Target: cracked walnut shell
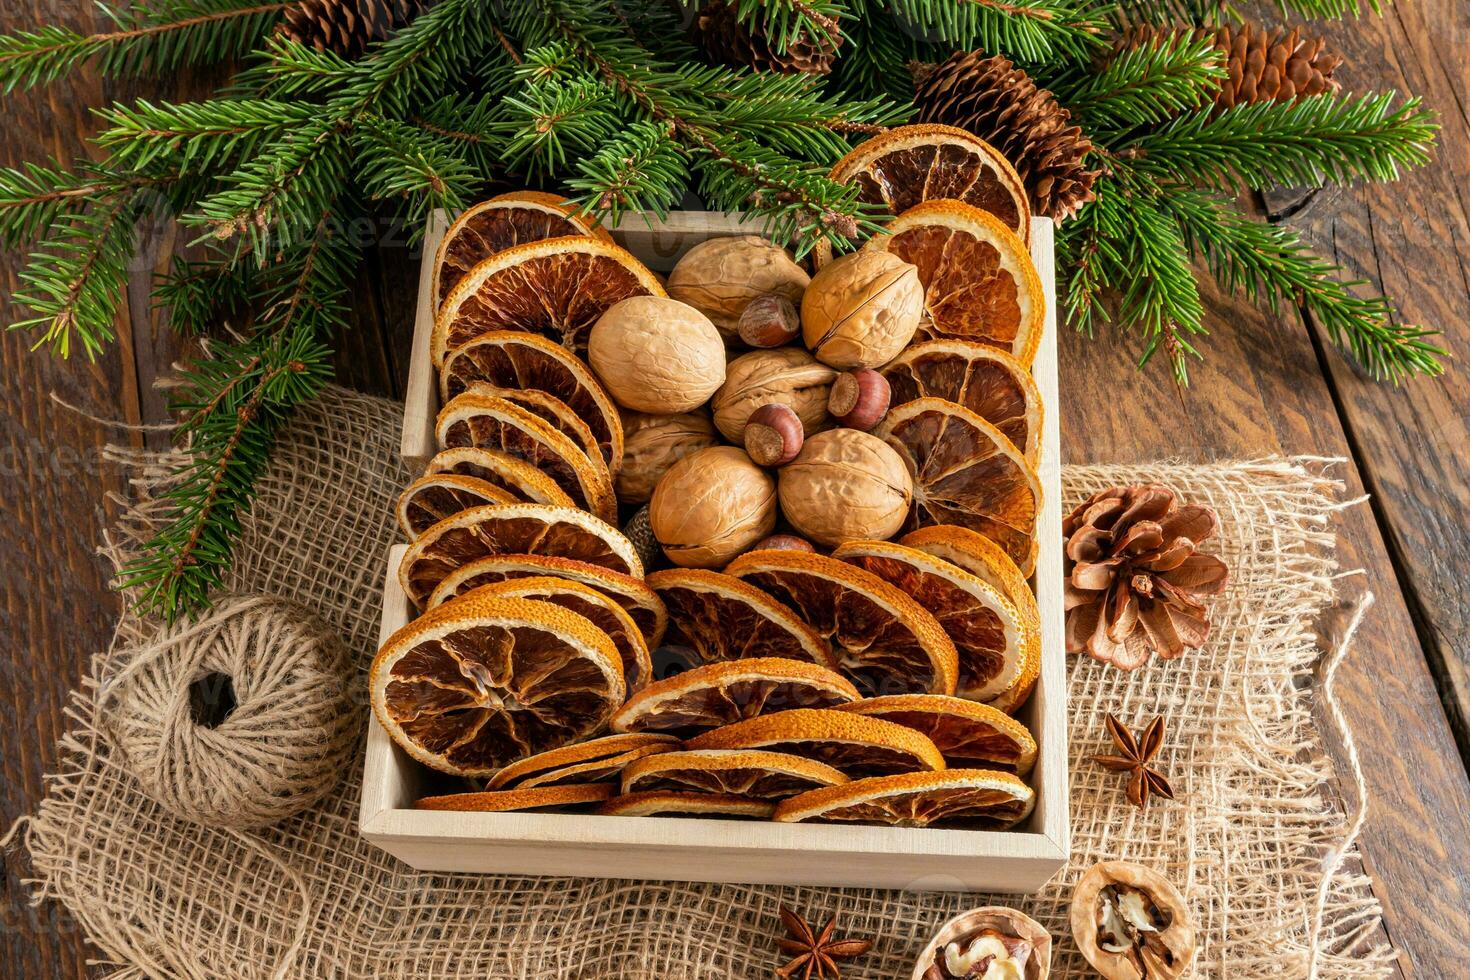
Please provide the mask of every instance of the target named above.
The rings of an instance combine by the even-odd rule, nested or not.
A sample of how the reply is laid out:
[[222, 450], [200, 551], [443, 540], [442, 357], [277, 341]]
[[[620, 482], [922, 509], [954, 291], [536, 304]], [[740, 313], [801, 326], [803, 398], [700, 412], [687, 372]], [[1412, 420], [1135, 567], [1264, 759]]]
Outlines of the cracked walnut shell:
[[668, 275], [667, 288], [668, 295], [703, 312], [726, 339], [736, 339], [741, 314], [752, 300], [764, 295], [780, 295], [799, 307], [810, 279], [807, 273], [783, 248], [763, 238], [750, 235], [709, 239], [691, 248], [678, 262]]
[[[1021, 980], [1047, 980], [1050, 974], [1052, 936], [1042, 925], [1020, 911], [1002, 906], [988, 906], [957, 915], [942, 926], [919, 956], [911, 980], [946, 980], [963, 977], [984, 978], [996, 974]], [[991, 966], [980, 968], [988, 956]]]
[[653, 493], [649, 508], [652, 531], [670, 560], [683, 567], [719, 568], [774, 531], [777, 513], [776, 482], [740, 448], [720, 446], [697, 451], [676, 463], [663, 475]]
[[779, 493], [783, 513], [796, 531], [817, 543], [831, 547], [856, 539], [885, 540], [901, 530], [913, 499], [912, 479], [901, 457], [882, 440], [856, 429], [838, 428], [808, 437], [799, 456], [779, 471]]
[[705, 412], [696, 412], [668, 415], [626, 412], [622, 417], [624, 448], [616, 483], [617, 498], [624, 503], [643, 503], [649, 500], [658, 481], [677, 461], [699, 450], [719, 445], [720, 441], [713, 424]]
[[795, 411], [808, 435], [828, 425], [827, 404], [830, 386], [838, 372], [820, 363], [806, 351], [796, 347], [753, 351], [736, 358], [726, 366], [726, 381], [715, 394], [711, 403], [715, 425], [726, 439], [735, 444], [743, 441], [744, 429], [751, 415], [762, 406], [773, 403], [786, 405]]
[[916, 267], [885, 251], [863, 251], [845, 255], [822, 268], [813, 279], [804, 296], [801, 312], [804, 343], [821, 362], [842, 369], [881, 366], [901, 353], [919, 327], [924, 311], [924, 291]]
[[1098, 863], [1085, 873], [1074, 888], [1070, 911], [1070, 925], [1076, 945], [1090, 964], [1107, 980], [1174, 980], [1186, 973], [1196, 953], [1195, 931], [1187, 903], [1176, 887], [1158, 872], [1123, 860]]
[[699, 310], [676, 300], [652, 296], [636, 296], [615, 303], [595, 322], [588, 339], [588, 360], [601, 382], [620, 407], [662, 415], [688, 412], [704, 404], [725, 381], [725, 347], [717, 330]]

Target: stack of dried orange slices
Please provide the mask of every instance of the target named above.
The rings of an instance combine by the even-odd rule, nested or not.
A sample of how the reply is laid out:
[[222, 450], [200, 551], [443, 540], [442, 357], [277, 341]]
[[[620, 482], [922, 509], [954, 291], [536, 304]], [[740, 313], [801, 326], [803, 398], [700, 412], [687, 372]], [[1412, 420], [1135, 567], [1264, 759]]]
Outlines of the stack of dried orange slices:
[[1029, 256], [1027, 198], [1011, 166], [985, 143], [958, 129], [911, 125], [868, 140], [839, 162], [830, 175], [895, 216], [864, 248], [889, 253], [916, 267], [924, 295], [923, 325], [911, 344], [878, 370], [891, 390], [891, 407], [872, 433], [898, 452], [913, 478], [913, 508], [895, 540], [851, 540], [826, 552], [769, 548], [747, 551], [722, 568], [645, 568], [648, 558], [617, 528], [624, 431], [618, 405], [584, 359], [591, 328], [606, 309], [633, 296], [666, 296], [659, 279], [590, 219], [556, 197], [532, 192], [501, 195], [457, 218], [439, 248], [431, 289], [438, 308], [431, 349], [443, 404], [435, 429], [441, 450], [399, 500], [397, 518], [410, 545], [398, 571], [401, 587], [422, 614], [383, 644], [370, 670], [371, 699], [379, 722], [409, 757], [465, 781], [462, 791], [420, 799], [419, 808], [474, 811], [579, 810], [626, 816], [669, 815], [1006, 829], [1027, 818], [1035, 799], [1027, 781], [1038, 746], [1015, 716], [1035, 685], [1040, 667], [1039, 615], [1029, 579], [1035, 564], [1042, 404], [1029, 370], [1041, 336], [1045, 300]]

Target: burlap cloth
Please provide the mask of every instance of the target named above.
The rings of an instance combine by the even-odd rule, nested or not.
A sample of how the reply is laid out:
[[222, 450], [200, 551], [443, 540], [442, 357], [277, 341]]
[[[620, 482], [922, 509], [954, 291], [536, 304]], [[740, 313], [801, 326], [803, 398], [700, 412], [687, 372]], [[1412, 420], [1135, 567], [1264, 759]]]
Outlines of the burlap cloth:
[[[1044, 892], [1026, 897], [418, 873], [360, 839], [356, 828], [361, 752], [340, 789], [316, 808], [260, 834], [209, 831], [164, 813], [113, 760], [94, 694], [113, 653], [99, 654], [70, 707], [74, 723], [39, 811], [13, 834], [12, 859], [25, 862], [36, 901], [58, 899], [79, 920], [117, 977], [212, 977], [745, 978], [771, 975], [779, 902], [819, 917], [837, 911], [846, 934], [877, 938], [875, 949], [844, 974], [857, 978], [907, 978], [915, 955], [937, 925], [958, 910], [995, 901], [1019, 905], [1058, 936], [1053, 977], [1091, 976], [1066, 929], [1066, 903], [1075, 877], [1096, 860], [1126, 857], [1159, 868], [1183, 888], [1198, 919], [1202, 950], [1195, 975], [1220, 978], [1377, 977], [1391, 971], [1375, 901], [1352, 848], [1362, 800], [1336, 805], [1311, 705], [1324, 694], [1315, 622], [1334, 600], [1335, 568], [1330, 524], [1340, 486], [1324, 475], [1324, 462], [1280, 459], [1239, 464], [1070, 467], [1064, 475], [1068, 503], [1109, 484], [1158, 481], [1219, 510], [1223, 533], [1214, 545], [1233, 571], [1229, 592], [1214, 607], [1215, 633], [1205, 650], [1128, 675], [1079, 657], [1069, 664], [1073, 863]], [[231, 589], [275, 593], [310, 604], [338, 626], [364, 665], [374, 652], [393, 501], [409, 477], [395, 457], [401, 409], [392, 403], [336, 390], [299, 416], [281, 444], [240, 544]], [[1180, 798], [1142, 813], [1126, 804], [1123, 780], [1086, 761], [1104, 748], [1103, 714], [1110, 710], [1138, 726], [1159, 711], [1172, 725], [1160, 762]], [[158, 518], [159, 457], [118, 455], [133, 471], [134, 500], [108, 543], [120, 555]], [[125, 616], [112, 650], [138, 644], [148, 627]]]

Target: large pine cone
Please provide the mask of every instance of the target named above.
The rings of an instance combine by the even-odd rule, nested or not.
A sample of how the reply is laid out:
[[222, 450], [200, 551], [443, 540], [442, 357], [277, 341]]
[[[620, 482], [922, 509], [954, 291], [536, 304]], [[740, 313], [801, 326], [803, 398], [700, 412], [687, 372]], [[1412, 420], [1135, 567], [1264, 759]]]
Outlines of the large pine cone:
[[1186, 648], [1203, 646], [1210, 630], [1206, 607], [1199, 597], [1223, 592], [1229, 572], [1220, 558], [1196, 551], [1198, 545], [1215, 533], [1219, 520], [1211, 508], [1196, 505], [1180, 506], [1170, 487], [1145, 484], [1114, 488], [1097, 493], [1074, 510], [1063, 522], [1068, 577], [1065, 588], [1066, 646], [1069, 653], [1085, 652], [1096, 660], [1130, 671], [1143, 665], [1154, 651], [1164, 660], [1178, 658]]
[[829, 73], [842, 40], [837, 23], [831, 23], [827, 37], [814, 37], [804, 33], [792, 39], [783, 52], [767, 37], [739, 22], [733, 4], [724, 0], [712, 0], [699, 10], [693, 25], [693, 32], [696, 42], [714, 62], [734, 67], [789, 74], [802, 73], [824, 75]]
[[1095, 147], [1049, 90], [1037, 87], [1029, 75], [1003, 57], [975, 52], [957, 52], [941, 64], [913, 64], [917, 122], [952, 125], [970, 131], [990, 143], [1013, 164], [1031, 196], [1034, 212], [1062, 221], [1094, 198], [1093, 186], [1101, 171], [1087, 168], [1086, 159]]
[[370, 43], [383, 40], [393, 31], [404, 26], [433, 5], [438, 0], [305, 0], [288, 8], [277, 32], [281, 37], [320, 50], [329, 50], [348, 58], [355, 58], [363, 54]]
[[1224, 58], [1228, 76], [1216, 94], [1215, 105], [1221, 110], [1235, 105], [1273, 101], [1286, 101], [1338, 91], [1341, 84], [1332, 76], [1344, 59], [1327, 49], [1325, 40], [1319, 37], [1303, 38], [1301, 28], [1270, 30], [1260, 23], [1246, 22], [1237, 26], [1223, 25], [1213, 32], [1206, 29], [1134, 27], [1120, 35], [1114, 50], [1133, 48], [1146, 42], [1211, 39]]

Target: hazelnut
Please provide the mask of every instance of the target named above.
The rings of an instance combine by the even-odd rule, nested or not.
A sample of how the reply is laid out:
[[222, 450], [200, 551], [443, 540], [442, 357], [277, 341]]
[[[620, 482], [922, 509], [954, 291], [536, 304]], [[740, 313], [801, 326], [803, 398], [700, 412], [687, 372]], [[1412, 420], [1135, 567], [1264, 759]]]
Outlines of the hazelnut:
[[733, 340], [737, 335], [739, 318], [748, 304], [757, 297], [775, 293], [798, 305], [811, 277], [780, 246], [757, 236], [712, 238], [691, 248], [669, 273], [666, 286], [669, 296], [693, 306], [707, 316], [723, 336]]
[[776, 487], [773, 478], [738, 448], [722, 446], [700, 450], [675, 463], [660, 480], [649, 503], [652, 531], [670, 560], [683, 567], [719, 568], [774, 530], [777, 513]]
[[703, 405], [725, 380], [725, 348], [718, 332], [704, 315], [687, 304], [663, 297], [637, 296], [622, 300], [607, 309], [595, 323], [589, 335], [588, 360], [613, 399], [624, 408], [659, 414], [683, 413]]
[[794, 347], [754, 351], [734, 359], [727, 366], [725, 384], [715, 393], [712, 403], [715, 424], [725, 438], [732, 442], [741, 442], [747, 420], [757, 408], [770, 403], [779, 403], [791, 407], [800, 418], [807, 433], [815, 432], [827, 426], [827, 402], [829, 386], [837, 374], [834, 370], [818, 362], [807, 351]]
[[720, 440], [709, 417], [703, 412], [668, 415], [624, 412], [622, 419], [624, 438], [624, 451], [616, 485], [618, 498], [625, 503], [640, 503], [648, 501], [657, 482], [674, 463], [693, 452], [719, 444]]
[[1156, 871], [1127, 862], [1115, 861], [1099, 863], [1086, 872], [1074, 888], [1070, 911], [1070, 924], [1075, 942], [1085, 958], [1106, 980], [1173, 980], [1187, 971], [1196, 953], [1195, 933], [1187, 904], [1176, 887]]
[[801, 315], [804, 342], [822, 362], [839, 368], [878, 367], [898, 355], [910, 341], [921, 322], [924, 309], [924, 295], [917, 268], [886, 251], [861, 251], [841, 257], [822, 268], [812, 280], [802, 300]]
[[[1022, 912], [1005, 907], [991, 906], [960, 914], [943, 925], [920, 954], [911, 980], [946, 980], [996, 975], [1027, 980], [1046, 980], [1050, 974], [1052, 937], [1046, 928]], [[992, 967], [999, 963], [999, 968], [987, 973], [975, 967], [988, 957]]]
[[737, 326], [738, 338], [749, 346], [757, 348], [775, 348], [791, 343], [801, 331], [800, 320], [796, 306], [785, 296], [778, 294], [766, 294], [751, 301], [740, 315]]
[[882, 420], [890, 405], [891, 389], [888, 381], [874, 369], [861, 368], [839, 375], [834, 381], [829, 391], [828, 412], [844, 426], [865, 431], [871, 430]]
[[911, 505], [913, 493], [911, 477], [900, 455], [876, 437], [854, 429], [841, 428], [819, 433], [806, 440], [801, 454], [779, 472], [779, 492], [782, 509], [793, 528], [813, 541], [830, 547], [855, 539], [888, 539], [903, 526]]
[[802, 447], [804, 439], [803, 424], [793, 409], [783, 404], [773, 403], [760, 407], [750, 416], [745, 428], [743, 438], [746, 451], [755, 462], [764, 466], [782, 466], [796, 458]]
[[775, 534], [763, 539], [755, 544], [750, 550], [789, 550], [813, 553], [816, 549], [810, 541], [796, 535], [786, 534]]

